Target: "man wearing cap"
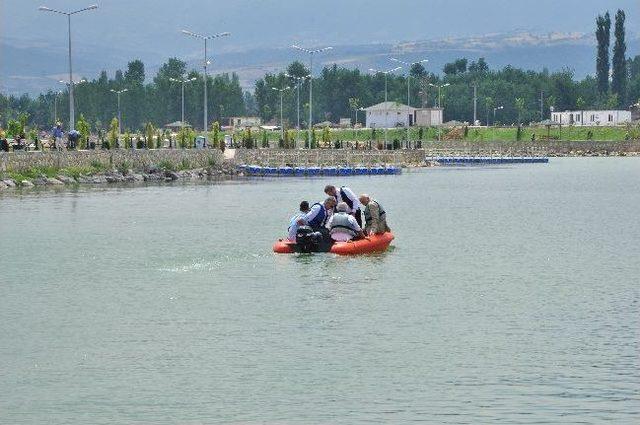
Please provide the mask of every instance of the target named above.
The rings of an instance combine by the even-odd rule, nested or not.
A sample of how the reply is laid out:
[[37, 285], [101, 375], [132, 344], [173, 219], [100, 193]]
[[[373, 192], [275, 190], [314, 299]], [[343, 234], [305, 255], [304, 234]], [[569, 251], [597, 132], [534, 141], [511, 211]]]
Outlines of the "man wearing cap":
[[357, 222], [360, 227], [362, 226], [362, 220], [361, 216], [360, 203], [357, 196], [355, 194], [349, 187], [345, 186], [338, 188], [332, 185], [327, 185], [324, 190], [326, 194], [332, 197], [336, 200], [336, 204], [342, 202], [346, 203], [347, 207], [347, 213], [353, 215]]
[[391, 231], [386, 220], [386, 212], [379, 202], [374, 199], [371, 199], [368, 194], [362, 194], [359, 198], [360, 203], [365, 206], [364, 212], [365, 222], [365, 234], [382, 234]]
[[327, 225], [332, 239], [335, 241], [345, 242], [350, 240], [359, 239], [365, 236], [360, 226], [353, 215], [348, 214], [349, 206], [344, 202], [339, 202], [336, 207], [337, 212], [332, 215]]

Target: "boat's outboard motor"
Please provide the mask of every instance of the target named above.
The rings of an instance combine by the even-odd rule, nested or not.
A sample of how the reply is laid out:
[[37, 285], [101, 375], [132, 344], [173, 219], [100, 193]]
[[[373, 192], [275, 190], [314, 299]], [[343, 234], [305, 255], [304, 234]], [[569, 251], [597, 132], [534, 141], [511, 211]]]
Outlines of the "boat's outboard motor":
[[296, 236], [296, 243], [298, 252], [306, 253], [317, 252], [322, 241], [322, 236], [320, 232], [314, 232], [312, 228], [308, 226], [300, 226], [297, 231]]

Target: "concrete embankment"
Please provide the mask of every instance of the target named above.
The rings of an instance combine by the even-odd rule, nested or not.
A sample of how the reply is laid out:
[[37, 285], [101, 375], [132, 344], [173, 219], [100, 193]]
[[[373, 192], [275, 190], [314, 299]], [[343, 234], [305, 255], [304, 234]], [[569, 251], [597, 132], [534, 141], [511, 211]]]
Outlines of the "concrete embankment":
[[233, 162], [225, 161], [222, 154], [216, 150], [113, 150], [109, 151], [22, 152], [0, 154], [0, 190], [15, 187], [54, 186], [68, 184], [95, 184], [152, 181], [159, 182], [189, 179], [228, 178], [238, 174]]

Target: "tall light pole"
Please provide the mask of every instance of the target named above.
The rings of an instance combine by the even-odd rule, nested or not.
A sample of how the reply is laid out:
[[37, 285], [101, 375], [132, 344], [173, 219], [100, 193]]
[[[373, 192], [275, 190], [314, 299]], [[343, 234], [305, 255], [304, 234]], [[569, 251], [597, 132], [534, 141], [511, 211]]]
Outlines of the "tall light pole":
[[208, 108], [207, 87], [208, 83], [207, 66], [209, 64], [207, 56], [207, 45], [208, 41], [214, 39], [231, 35], [232, 34], [228, 32], [224, 32], [212, 35], [203, 35], [199, 34], [186, 30], [182, 30], [182, 33], [189, 36], [202, 40], [204, 40], [204, 61], [203, 65], [204, 71], [204, 113], [203, 132], [206, 142], [206, 136], [208, 128]]
[[125, 89], [115, 91], [114, 89], [109, 90], [117, 95], [117, 99], [118, 119], [118, 126], [119, 135], [122, 134], [122, 121], [121, 117], [120, 98], [121, 94], [126, 92], [129, 90], [125, 88]]
[[56, 125], [58, 120], [57, 117], [57, 108], [58, 96], [63, 93], [59, 90], [55, 93], [54, 98], [54, 126]]
[[[71, 92], [70, 86], [69, 82], [62, 80], [60, 80], [57, 82], [67, 87], [67, 91], [68, 90], [70, 94]], [[74, 91], [75, 93], [75, 86], [77, 86], [79, 84], [86, 83], [87, 81], [86, 79], [82, 79], [78, 81], [73, 81]], [[76, 104], [76, 100], [74, 95], [74, 112], [75, 114]]]
[[310, 67], [309, 72], [310, 76], [309, 87], [309, 121], [308, 125], [309, 131], [309, 140], [311, 140], [311, 134], [313, 122], [313, 64], [313, 57], [315, 54], [327, 51], [333, 49], [333, 47], [329, 46], [322, 48], [311, 50], [313, 49], [304, 48], [296, 45], [292, 45], [292, 48], [299, 50], [310, 55]]
[[194, 76], [193, 78], [187, 79], [181, 79], [169, 78], [170, 81], [175, 82], [181, 83], [181, 128], [182, 132], [184, 130], [185, 118], [185, 84], [191, 82], [195, 81], [196, 79]]
[[495, 127], [496, 117], [496, 112], [499, 110], [503, 110], [504, 108], [504, 106], [498, 106], [500, 107], [495, 107], [493, 110], [493, 117], [494, 119], [493, 124]]
[[297, 101], [296, 111], [297, 115], [297, 139], [299, 139], [300, 123], [300, 87], [303, 81], [311, 77], [310, 75], [303, 76], [301, 77], [295, 76], [285, 73], [284, 75], [296, 81]]
[[438, 89], [438, 108], [442, 109], [441, 102], [441, 91], [442, 89], [447, 87], [450, 86], [450, 83], [442, 84], [443, 85], [438, 85], [431, 83], [429, 83], [429, 85]]
[[67, 16], [68, 26], [68, 54], [69, 76], [69, 100], [70, 116], [69, 131], [74, 130], [75, 126], [74, 93], [72, 71], [71, 39], [71, 16], [85, 11], [97, 9], [98, 5], [90, 5], [92, 6], [70, 12], [55, 10], [45, 6], [40, 6], [38, 10], [43, 11], [51, 12]]
[[281, 137], [284, 143], [284, 136], [283, 115], [283, 93], [291, 87], [287, 87], [289, 86], [281, 88], [272, 87], [272, 90], [277, 91], [280, 93], [280, 119], [281, 133]]
[[385, 84], [385, 127], [384, 131], [385, 143], [385, 148], [386, 150], [388, 139], [387, 141], [388, 118], [388, 108], [387, 104], [388, 100], [388, 84], [387, 80], [388, 74], [392, 73], [403, 68], [400, 66], [389, 70], [382, 71], [371, 68], [370, 67], [369, 71], [375, 73], [380, 73], [384, 74]]
[[390, 58], [390, 60], [405, 65], [407, 68], [407, 105], [411, 108], [410, 86], [411, 72], [411, 68], [415, 65], [422, 64], [428, 62], [428, 59], [424, 59], [416, 62], [408, 62], [400, 60], [396, 58]]

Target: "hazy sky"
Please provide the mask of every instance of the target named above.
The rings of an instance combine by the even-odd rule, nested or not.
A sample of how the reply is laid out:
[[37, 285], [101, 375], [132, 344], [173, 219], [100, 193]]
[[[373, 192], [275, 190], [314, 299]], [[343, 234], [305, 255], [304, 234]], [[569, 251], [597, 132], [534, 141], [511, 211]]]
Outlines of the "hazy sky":
[[628, 29], [631, 34], [639, 33], [640, 0], [320, 0], [59, 0], [0, 0], [1, 37], [11, 43], [28, 42], [42, 42], [44, 46], [65, 46], [66, 35], [64, 17], [37, 11], [37, 7], [43, 4], [53, 8], [76, 9], [94, 3], [99, 4], [99, 9], [74, 18], [74, 41], [84, 49], [112, 49], [130, 55], [190, 56], [200, 47], [178, 32], [182, 27], [209, 33], [231, 31], [233, 36], [216, 44], [215, 49], [232, 50], [263, 46], [287, 46], [294, 42], [310, 45], [391, 42], [475, 35], [524, 29], [539, 33], [556, 32], [593, 32], [595, 16], [605, 10], [626, 9], [628, 17]]

